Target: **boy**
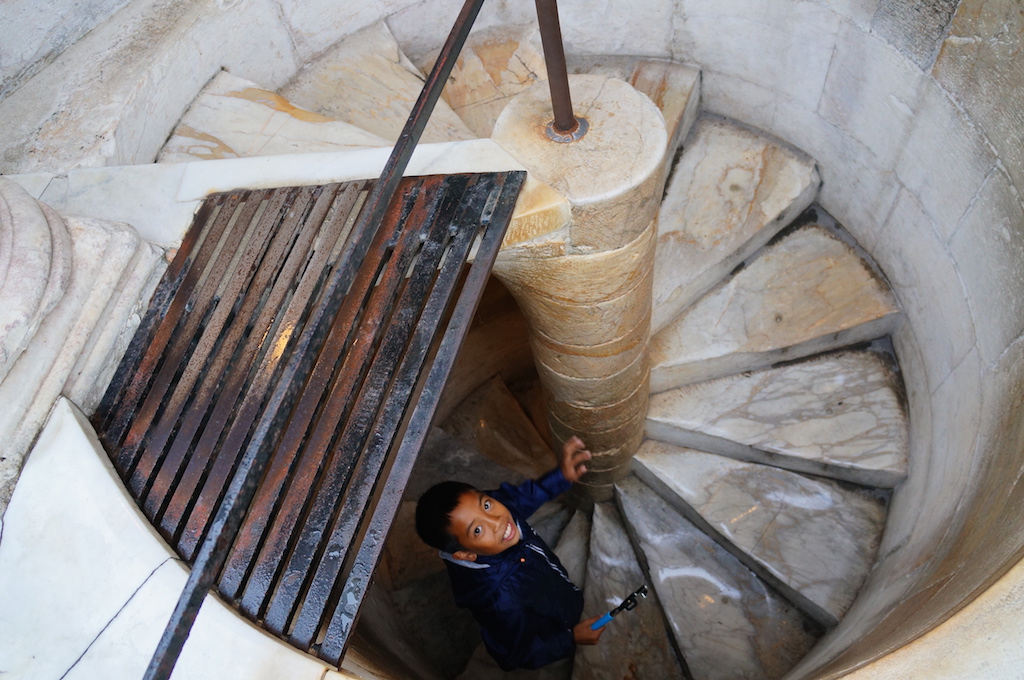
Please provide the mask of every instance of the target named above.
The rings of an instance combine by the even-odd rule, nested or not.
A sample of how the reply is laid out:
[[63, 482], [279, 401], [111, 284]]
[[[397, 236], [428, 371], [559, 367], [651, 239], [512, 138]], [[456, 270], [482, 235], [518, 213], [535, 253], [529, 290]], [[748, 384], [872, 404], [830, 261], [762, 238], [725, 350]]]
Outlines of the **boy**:
[[449, 481], [436, 485], [423, 494], [416, 508], [416, 529], [423, 541], [439, 550], [447, 568], [457, 606], [470, 609], [481, 628], [481, 635], [488, 651], [502, 669], [535, 668], [572, 655], [575, 644], [596, 644], [604, 628], [594, 632], [589, 626], [599, 617], [578, 621], [584, 605], [581, 591], [570, 581], [562, 564], [525, 520], [545, 502], [568, 490], [586, 471], [585, 462], [592, 457], [580, 439], [575, 436], [564, 444], [559, 466], [537, 480], [528, 481], [516, 488], [504, 483], [499, 490], [482, 492], [467, 484]]

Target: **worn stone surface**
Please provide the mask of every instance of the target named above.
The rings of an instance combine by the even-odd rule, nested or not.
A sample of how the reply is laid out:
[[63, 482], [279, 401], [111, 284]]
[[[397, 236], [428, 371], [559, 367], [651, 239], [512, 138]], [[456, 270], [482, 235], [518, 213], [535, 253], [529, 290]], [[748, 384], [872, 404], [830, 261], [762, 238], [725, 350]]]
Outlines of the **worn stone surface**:
[[[647, 435], [653, 439], [750, 460], [877, 486], [893, 487], [906, 476], [908, 443], [907, 415], [899, 396], [902, 389], [891, 367], [878, 353], [866, 352], [847, 352], [780, 367], [702, 382], [652, 396], [647, 416]], [[738, 451], [731, 443], [743, 445]]]
[[478, 388], [458, 405], [444, 423], [443, 428], [451, 434], [460, 438], [489, 459], [527, 478], [536, 478], [554, 467], [556, 463], [554, 452], [541, 438], [525, 413], [500, 376], [495, 376]]
[[[385, 25], [381, 22], [348, 36], [317, 60], [309, 63], [280, 90], [281, 95], [303, 108], [356, 126], [393, 142], [397, 139], [423, 86], [423, 76], [404, 55]], [[476, 137], [447, 105], [439, 101], [424, 130], [421, 141], [436, 142], [472, 139]]]
[[[510, 98], [534, 85], [547, 80], [546, 66], [540, 44], [539, 30], [534, 26], [515, 28], [503, 26], [471, 32], [454, 66], [442, 94], [444, 99], [475, 134], [481, 137], [489, 137], [498, 117]], [[423, 73], [428, 73], [436, 60], [437, 52], [415, 62]]]
[[580, 75], [569, 77], [575, 114], [588, 120], [589, 130], [585, 136], [571, 144], [551, 141], [545, 131], [551, 119], [550, 94], [545, 87], [530, 88], [510, 102], [494, 126], [493, 138], [529, 169], [537, 178], [568, 198], [573, 207], [573, 222], [570, 231], [573, 246], [604, 250], [616, 248], [635, 239], [647, 226], [656, 213], [660, 197], [660, 179], [667, 141], [667, 134], [662, 116], [652, 102], [621, 80], [599, 76]]
[[899, 0], [880, 0], [879, 5], [872, 19], [871, 30], [884, 37], [894, 46], [909, 57], [923, 70], [929, 69], [933, 63], [960, 0], [927, 0], [911, 3], [906, 3]]
[[658, 217], [658, 242], [656, 255], [652, 329], [655, 333], [724, 278], [738, 265], [764, 245], [812, 202], [821, 182], [813, 161], [762, 136], [728, 121], [705, 118], [700, 121], [674, 172]]
[[[638, 62], [629, 81], [634, 88], [648, 96], [663, 114], [668, 135], [667, 158], [672, 159], [681, 143], [687, 136], [697, 118], [700, 101], [700, 70], [695, 67], [664, 60], [643, 60]], [[664, 167], [666, 174], [670, 168], [670, 163], [666, 163]]]
[[42, 321], [58, 302], [68, 286], [72, 267], [71, 240], [63, 220], [53, 211], [48, 212], [16, 183], [0, 177], [0, 299], [4, 300], [0, 308], [0, 381], [4, 378], [28, 344]]
[[648, 571], [692, 676], [701, 680], [780, 678], [810, 649], [817, 637], [814, 624], [721, 547], [667, 505], [650, 489], [633, 476], [616, 485], [617, 498], [632, 533], [643, 552]]
[[659, 392], [695, 382], [766, 367], [782, 359], [792, 359], [882, 336], [892, 331], [900, 318], [899, 309], [891, 292], [852, 248], [814, 224], [796, 231], [765, 250], [747, 268], [702, 298], [651, 339], [652, 392]]
[[356, 148], [392, 145], [388, 140], [351, 124], [298, 108], [279, 95], [251, 82], [221, 70], [202, 90], [186, 112], [158, 156], [157, 162], [173, 162], [330, 151], [341, 151]]
[[[69, 217], [65, 219], [72, 242], [73, 266], [67, 290], [59, 303], [41, 323], [30, 345], [23, 351], [0, 384], [0, 399], [6, 406], [0, 413], [0, 433], [5, 441], [3, 461], [0, 467], [0, 501], [5, 504], [10, 497], [24, 458], [83, 353], [88, 353], [90, 342], [101, 326], [111, 324], [119, 334], [128, 320], [107, 316], [108, 308], [120, 294], [129, 295], [132, 291], [123, 289], [123, 277], [140, 247], [139, 235], [128, 225], [84, 218]], [[117, 361], [107, 351], [99, 350], [110, 361]]]
[[526, 248], [505, 248], [499, 255], [494, 271], [519, 302], [519, 306], [530, 323], [531, 344], [538, 371], [548, 397], [551, 414], [549, 421], [555, 441], [574, 435], [579, 435], [595, 455], [586, 483], [595, 485], [595, 473], [616, 470], [619, 477], [629, 472], [625, 464], [642, 437], [642, 416], [646, 409], [646, 385], [649, 377], [647, 346], [655, 224], [651, 223], [637, 239], [616, 250], [588, 254], [540, 251]]
[[[621, 678], [683, 678], [682, 673], [666, 631], [657, 593], [652, 594], [635, 609], [621, 614], [608, 624], [598, 645], [577, 647], [574, 663], [573, 677], [597, 680], [617, 680]], [[613, 503], [600, 503], [594, 506], [593, 524], [584, 598], [584, 618], [602, 615], [620, 604], [623, 599], [644, 583], [645, 579], [617, 510]]]
[[885, 521], [885, 504], [873, 497], [843, 488], [828, 480], [812, 479], [799, 474], [648, 440], [635, 457], [643, 478], [656, 478], [708, 522], [723, 538], [749, 555], [758, 565], [834, 617], [840, 620], [854, 599], [874, 559]]

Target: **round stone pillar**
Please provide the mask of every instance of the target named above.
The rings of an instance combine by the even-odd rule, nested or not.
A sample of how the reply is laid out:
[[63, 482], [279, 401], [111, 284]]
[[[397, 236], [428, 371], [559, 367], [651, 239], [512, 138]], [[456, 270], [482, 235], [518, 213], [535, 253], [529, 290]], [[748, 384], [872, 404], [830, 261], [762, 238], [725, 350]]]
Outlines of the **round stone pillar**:
[[581, 486], [593, 500], [610, 498], [613, 482], [629, 473], [629, 461], [642, 440], [648, 397], [649, 367], [647, 345], [649, 337], [656, 222], [661, 193], [667, 134], [662, 114], [648, 98], [621, 80], [600, 76], [585, 75], [569, 77], [576, 117], [585, 119], [587, 133], [575, 142], [556, 142], [547, 132], [552, 116], [547, 88], [540, 84], [513, 99], [495, 124], [493, 139], [526, 166], [535, 178], [561, 192], [572, 205], [570, 224], [558, 234], [502, 250], [494, 271], [514, 294], [529, 322], [535, 361], [549, 399], [549, 419], [556, 445], [573, 434], [579, 435], [595, 456]]

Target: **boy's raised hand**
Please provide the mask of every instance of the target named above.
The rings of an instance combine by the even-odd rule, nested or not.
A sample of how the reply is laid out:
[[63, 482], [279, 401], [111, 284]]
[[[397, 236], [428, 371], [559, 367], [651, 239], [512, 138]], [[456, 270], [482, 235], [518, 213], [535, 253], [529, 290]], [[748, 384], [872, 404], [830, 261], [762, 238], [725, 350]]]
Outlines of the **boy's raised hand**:
[[573, 436], [563, 444], [562, 455], [559, 467], [566, 480], [573, 483], [577, 482], [587, 470], [585, 463], [592, 458], [591, 452], [585, 448], [583, 441], [578, 436]]

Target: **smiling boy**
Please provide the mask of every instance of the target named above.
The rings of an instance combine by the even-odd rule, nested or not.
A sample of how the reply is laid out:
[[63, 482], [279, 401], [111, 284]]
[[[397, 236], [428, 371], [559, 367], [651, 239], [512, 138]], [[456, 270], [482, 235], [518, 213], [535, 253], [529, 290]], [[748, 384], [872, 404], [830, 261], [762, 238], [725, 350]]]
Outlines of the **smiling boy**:
[[577, 436], [564, 443], [559, 467], [539, 478], [515, 487], [505, 483], [498, 490], [482, 491], [461, 482], [442, 482], [424, 493], [416, 508], [416, 529], [423, 541], [439, 550], [447, 568], [457, 606], [470, 609], [479, 624], [486, 648], [502, 669], [536, 668], [572, 655], [576, 644], [596, 644], [603, 630], [589, 630], [596, 617], [580, 621], [583, 604], [582, 594], [569, 578], [560, 561], [525, 520], [544, 503], [566, 491], [586, 472], [585, 462], [592, 457]]

